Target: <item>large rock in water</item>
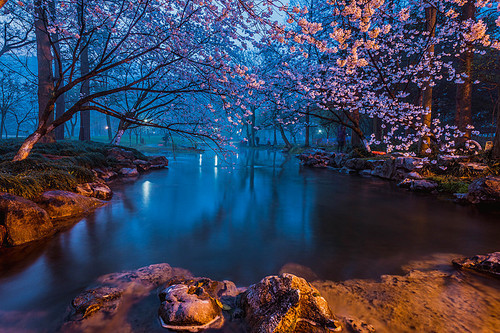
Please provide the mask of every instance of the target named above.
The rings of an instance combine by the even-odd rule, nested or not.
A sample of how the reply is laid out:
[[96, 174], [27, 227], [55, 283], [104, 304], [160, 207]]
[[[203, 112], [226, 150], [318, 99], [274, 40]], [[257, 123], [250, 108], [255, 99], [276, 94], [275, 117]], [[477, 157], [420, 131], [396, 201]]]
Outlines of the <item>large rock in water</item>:
[[462, 258], [453, 260], [452, 263], [456, 266], [463, 269], [469, 269], [477, 271], [482, 273], [486, 273], [500, 278], [500, 252], [496, 252], [483, 255], [478, 255], [470, 257]]
[[48, 213], [51, 218], [55, 219], [66, 218], [81, 215], [97, 208], [105, 204], [105, 202], [101, 200], [66, 191], [54, 190], [56, 191], [48, 191], [42, 194], [38, 202], [39, 206], [43, 208]]
[[249, 287], [242, 297], [242, 306], [245, 313], [245, 318], [252, 333], [283, 333], [287, 332], [302, 333], [318, 333], [340, 331], [341, 327], [329, 308], [325, 299], [320, 295], [318, 291], [305, 280], [291, 274], [285, 273], [278, 276], [270, 276]]
[[496, 202], [500, 201], [500, 176], [490, 176], [478, 179], [473, 182], [469, 185], [469, 190], [466, 196], [467, 200], [472, 203], [491, 202]]
[[41, 208], [33, 202], [20, 197], [5, 193], [0, 193], [0, 223], [4, 228], [4, 244], [15, 246], [43, 238], [50, 235], [54, 232], [54, 227], [46, 211]]
[[158, 311], [164, 327], [169, 329], [194, 332], [208, 328], [218, 328], [222, 326], [224, 322], [224, 318], [222, 314], [222, 309], [226, 306], [229, 310], [234, 304], [234, 298], [240, 293], [233, 282], [227, 281], [220, 282], [205, 278], [197, 278], [186, 280], [174, 279], [168, 282], [165, 288], [160, 292], [159, 296], [162, 303]]

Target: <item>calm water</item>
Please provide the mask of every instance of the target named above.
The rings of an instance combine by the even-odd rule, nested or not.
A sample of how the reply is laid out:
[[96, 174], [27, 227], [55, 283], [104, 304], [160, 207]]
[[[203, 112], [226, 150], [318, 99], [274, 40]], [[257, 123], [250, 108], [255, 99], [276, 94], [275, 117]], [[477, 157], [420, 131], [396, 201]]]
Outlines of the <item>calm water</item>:
[[51, 331], [60, 320], [72, 298], [103, 274], [164, 262], [188, 269], [197, 276], [207, 276], [214, 279], [228, 279], [243, 287], [256, 282], [266, 275], [275, 274], [287, 263], [297, 263], [309, 267], [322, 279], [341, 280], [353, 278], [377, 278], [382, 274], [399, 273], [401, 265], [434, 253], [457, 253], [469, 255], [500, 250], [500, 215], [479, 211], [473, 207], [462, 207], [434, 197], [406, 192], [385, 181], [339, 174], [330, 170], [300, 169], [296, 160], [275, 152], [259, 151], [240, 151], [234, 168], [209, 155], [186, 155], [171, 161], [169, 169], [152, 172], [133, 182], [114, 185], [115, 195], [111, 203], [56, 237], [24, 248], [0, 251], [0, 322], [16, 322], [16, 332], [22, 327]]

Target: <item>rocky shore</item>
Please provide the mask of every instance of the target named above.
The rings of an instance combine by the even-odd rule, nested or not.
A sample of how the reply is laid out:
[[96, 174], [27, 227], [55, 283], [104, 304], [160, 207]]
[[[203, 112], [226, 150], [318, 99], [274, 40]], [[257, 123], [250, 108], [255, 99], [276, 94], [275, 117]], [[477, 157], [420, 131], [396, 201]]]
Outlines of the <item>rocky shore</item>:
[[[163, 168], [168, 165], [168, 160], [163, 156], [146, 157], [142, 159], [137, 158], [133, 152], [120, 147], [115, 147], [106, 151], [105, 160], [109, 162], [92, 169], [93, 182], [77, 184], [72, 191], [54, 190], [48, 188], [41, 194], [30, 200], [5, 192], [0, 192], [0, 247], [20, 245], [47, 237], [63, 229], [76, 220], [104, 205], [112, 198], [113, 193], [109, 186], [110, 182], [122, 178], [133, 178], [149, 170]], [[56, 155], [46, 155], [43, 157], [56, 161], [64, 157]]]
[[[413, 191], [433, 193], [446, 192], [454, 195], [456, 203], [469, 203], [473, 204], [484, 203], [488, 204], [492, 203], [496, 205], [500, 204], [500, 176], [488, 175], [491, 170], [486, 164], [471, 161], [471, 157], [457, 156], [440, 156], [435, 159], [406, 156], [398, 153], [381, 157], [353, 157], [349, 154], [328, 152], [321, 150], [310, 150], [296, 156], [304, 166], [318, 168], [331, 168], [343, 173], [376, 177], [397, 182], [399, 187]], [[451, 173], [459, 174], [464, 177], [449, 177]]]
[[[310, 269], [299, 265], [285, 265], [279, 275], [269, 276], [246, 288], [238, 288], [232, 281], [215, 281], [208, 278], [193, 277], [188, 271], [165, 264], [153, 265], [136, 270], [110, 274], [100, 277], [95, 284], [73, 299], [60, 330], [62, 332], [161, 332], [165, 329], [181, 332], [218, 332], [283, 333], [287, 332], [304, 333], [351, 332], [495, 332], [500, 330], [500, 318], [497, 313], [500, 306], [500, 280], [469, 273], [469, 268], [498, 278], [500, 252], [481, 256], [457, 259], [455, 254], [442, 254], [411, 263], [404, 267], [405, 275], [384, 275], [378, 280], [351, 280], [339, 282], [317, 280], [309, 282], [300, 275], [310, 276]], [[456, 268], [468, 267], [465, 271], [458, 270], [451, 265], [452, 258]]]

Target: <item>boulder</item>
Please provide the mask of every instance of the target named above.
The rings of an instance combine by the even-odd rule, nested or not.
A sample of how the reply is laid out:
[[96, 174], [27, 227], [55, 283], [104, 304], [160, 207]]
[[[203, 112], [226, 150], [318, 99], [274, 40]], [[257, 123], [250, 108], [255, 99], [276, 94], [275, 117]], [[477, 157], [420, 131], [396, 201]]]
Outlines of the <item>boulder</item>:
[[340, 331], [341, 327], [329, 308], [325, 299], [320, 295], [318, 291], [305, 280], [291, 274], [285, 273], [278, 276], [270, 276], [251, 286], [242, 296], [242, 305], [247, 323], [252, 333], [282, 333], [286, 332], [303, 333], [329, 332]]
[[103, 200], [110, 200], [113, 194], [112, 190], [105, 184], [96, 182], [94, 183], [90, 183], [78, 184], [76, 188], [77, 193], [87, 197], [91, 197]]
[[206, 278], [185, 279], [173, 278], [168, 282], [163, 290], [159, 294], [160, 301], [162, 302], [158, 312], [164, 327], [175, 330], [196, 331], [208, 328], [220, 328], [224, 323], [224, 318], [221, 310], [231, 310], [236, 308], [235, 300], [237, 295], [242, 292], [230, 281], [216, 281]]
[[314, 150], [310, 151], [307, 151], [303, 153], [298, 155], [297, 157], [301, 162], [304, 166], [324, 168], [328, 166], [330, 162], [331, 156], [331, 154], [325, 152], [320, 150]]
[[101, 200], [84, 196], [79, 194], [66, 191], [54, 190], [56, 191], [48, 191], [43, 193], [37, 202], [39, 206], [43, 208], [49, 215], [53, 219], [67, 218], [81, 215], [91, 211], [105, 204], [105, 202]]
[[97, 177], [103, 179], [104, 181], [108, 181], [112, 179], [117, 177], [118, 175], [117, 173], [109, 169], [103, 169], [97, 168], [93, 170], [97, 173]]
[[353, 158], [346, 160], [343, 165], [345, 167], [349, 169], [353, 169], [358, 171], [366, 169], [372, 169], [372, 165], [368, 161], [361, 158]]
[[168, 159], [164, 156], [154, 156], [149, 158], [149, 163], [151, 164], [151, 168], [160, 168], [167, 167], [168, 165]]
[[118, 306], [120, 297], [121, 297], [124, 291], [122, 288], [111, 287], [107, 286], [102, 286], [97, 288], [84, 291], [81, 294], [74, 298], [71, 304], [73, 308], [73, 312], [72, 317], [80, 319], [84, 319], [92, 316], [95, 312], [104, 310], [111, 311]]
[[404, 169], [406, 171], [414, 171], [417, 167], [417, 166], [421, 165], [421, 159], [413, 157], [397, 157], [395, 163], [396, 168]]
[[344, 317], [346, 318], [342, 318], [342, 321], [345, 327], [346, 327], [346, 331], [351, 333], [373, 333], [376, 331], [374, 327], [373, 326], [362, 321], [358, 319], [350, 317]]
[[126, 177], [135, 177], [139, 175], [139, 173], [137, 169], [135, 168], [129, 168], [125, 167], [120, 169], [119, 174]]
[[133, 161], [135, 158], [134, 153], [131, 152], [121, 148], [113, 148], [109, 150], [107, 154], [108, 158], [113, 158], [120, 162], [125, 161]]
[[0, 193], [0, 223], [3, 227], [4, 232], [0, 231], [0, 233], [4, 233], [4, 244], [15, 246], [43, 238], [50, 235], [54, 232], [54, 226], [49, 217], [46, 211], [33, 202], [24, 198], [5, 193]]
[[483, 255], [478, 255], [470, 257], [461, 258], [452, 260], [452, 263], [457, 267], [463, 269], [469, 269], [483, 273], [486, 273], [494, 276], [500, 279], [500, 252], [496, 252]]
[[414, 171], [412, 172], [411, 172], [407, 174], [406, 173], [406, 178], [420, 180], [418, 179], [423, 179], [423, 177], [418, 173]]
[[426, 180], [411, 180], [410, 190], [414, 191], [427, 192], [431, 192], [436, 189], [437, 189], [438, 185], [437, 183], [432, 181]]
[[469, 185], [469, 189], [466, 197], [467, 201], [472, 203], [491, 202], [498, 202], [500, 199], [500, 176], [490, 176], [478, 179], [473, 182]]
[[408, 178], [405, 179], [396, 185], [402, 188], [410, 189], [413, 184], [413, 180]]
[[340, 154], [336, 154], [333, 160], [334, 160], [334, 165], [331, 165], [338, 168], [341, 168], [343, 165], [346, 159], [348, 158], [346, 154], [338, 153]]
[[375, 167], [374, 172], [373, 170], [373, 175], [384, 179], [393, 179], [396, 173], [396, 165], [395, 161], [396, 159], [392, 157], [386, 160], [385, 160], [383, 164]]
[[179, 330], [196, 331], [208, 328], [214, 325], [223, 321], [222, 308], [215, 298], [211, 297], [207, 291], [202, 287], [191, 286], [184, 284], [174, 284], [163, 290], [160, 295], [161, 303], [159, 310], [159, 314], [163, 326], [168, 329]]

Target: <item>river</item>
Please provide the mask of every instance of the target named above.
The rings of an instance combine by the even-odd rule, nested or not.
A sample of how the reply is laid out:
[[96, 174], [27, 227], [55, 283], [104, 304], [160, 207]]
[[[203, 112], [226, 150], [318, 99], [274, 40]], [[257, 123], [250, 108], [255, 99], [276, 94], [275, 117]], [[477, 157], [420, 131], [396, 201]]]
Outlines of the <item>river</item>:
[[377, 278], [383, 274], [399, 274], [403, 264], [437, 253], [453, 253], [469, 255], [500, 250], [500, 215], [470, 206], [460, 206], [444, 198], [409, 192], [398, 188], [392, 183], [380, 179], [340, 174], [331, 170], [301, 168], [296, 159], [277, 152], [261, 150], [243, 150], [231, 158], [235, 164], [228, 163], [212, 154], [182, 154], [170, 159], [170, 168], [151, 172], [134, 181], [116, 183], [112, 187], [115, 193], [111, 203], [88, 216], [70, 229], [50, 239], [21, 248], [0, 251], [0, 325], [12, 327], [12, 332], [51, 332], [59, 325], [72, 298], [104, 274], [163, 262], [190, 270], [194, 275], [234, 281], [238, 286], [246, 286], [280, 270], [285, 264], [294, 263], [309, 267], [320, 278], [335, 281], [356, 278]]

